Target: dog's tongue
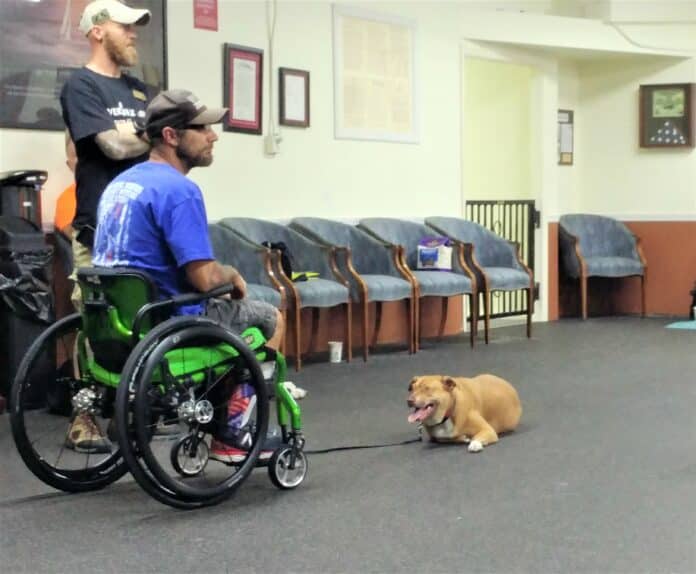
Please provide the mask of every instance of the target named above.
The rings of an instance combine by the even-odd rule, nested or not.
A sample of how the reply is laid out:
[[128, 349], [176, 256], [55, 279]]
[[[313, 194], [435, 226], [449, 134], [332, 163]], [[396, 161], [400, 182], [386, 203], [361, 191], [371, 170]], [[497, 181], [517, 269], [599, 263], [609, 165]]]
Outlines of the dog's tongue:
[[411, 423], [419, 422], [425, 419], [430, 413], [432, 409], [432, 405], [428, 405], [427, 407], [419, 408], [414, 411], [410, 414], [408, 418], [408, 422]]

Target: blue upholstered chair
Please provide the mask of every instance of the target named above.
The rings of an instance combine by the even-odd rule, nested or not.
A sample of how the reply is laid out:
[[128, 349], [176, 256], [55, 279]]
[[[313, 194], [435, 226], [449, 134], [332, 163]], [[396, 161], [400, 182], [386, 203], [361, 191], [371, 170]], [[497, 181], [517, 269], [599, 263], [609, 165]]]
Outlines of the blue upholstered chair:
[[342, 274], [349, 279], [352, 299], [361, 305], [363, 350], [363, 358], [367, 362], [368, 354], [368, 302], [376, 302], [375, 328], [373, 346], [377, 341], [381, 324], [382, 310], [381, 302], [405, 300], [408, 304], [409, 316], [409, 351], [413, 353], [414, 319], [415, 314], [412, 284], [408, 277], [397, 265], [399, 249], [395, 248], [386, 251], [383, 244], [354, 226], [332, 220], [310, 217], [293, 218], [289, 226], [317, 242], [335, 248], [338, 255], [337, 261]]
[[641, 285], [641, 315], [645, 315], [646, 304], [645, 291], [647, 264], [640, 245], [640, 241], [623, 223], [608, 217], [586, 214], [567, 214], [560, 217], [559, 226], [560, 255], [564, 272], [570, 277], [579, 279], [580, 285], [582, 318], [587, 319], [587, 282], [589, 277], [608, 277], [612, 278], [639, 277]]
[[449, 296], [456, 295], [470, 295], [470, 343], [473, 348], [476, 326], [476, 278], [466, 264], [462, 245], [456, 245], [453, 254], [451, 271], [417, 270], [417, 248], [420, 240], [427, 236], [433, 236], [432, 229], [421, 223], [391, 218], [366, 218], [359, 221], [358, 227], [390, 246], [399, 246], [401, 253], [401, 265], [403, 270], [411, 276], [414, 292], [414, 299], [416, 306], [414, 334], [415, 332], [415, 349], [418, 350], [420, 342], [420, 297], [433, 296], [442, 298], [442, 311], [439, 335], [443, 335], [447, 314]]
[[273, 263], [275, 256], [270, 249], [256, 244], [245, 239], [224, 226], [214, 223], [208, 225], [209, 235], [216, 259], [220, 263], [233, 266], [239, 271], [247, 284], [248, 297], [252, 299], [267, 302], [279, 309], [285, 316], [287, 309], [286, 290], [275, 273]]
[[494, 233], [481, 225], [464, 219], [451, 217], [428, 217], [424, 222], [438, 234], [443, 235], [461, 244], [468, 244], [472, 247], [465, 250], [468, 265], [476, 275], [478, 292], [484, 295], [485, 342], [489, 341], [491, 297], [492, 292], [525, 290], [527, 297], [527, 337], [531, 337], [531, 323], [533, 308], [534, 278], [532, 272], [521, 260], [517, 246]]
[[295, 340], [295, 358], [297, 371], [301, 368], [302, 355], [301, 334], [301, 308], [313, 308], [313, 326], [311, 332], [310, 350], [314, 345], [314, 337], [318, 328], [318, 309], [342, 305], [345, 310], [346, 323], [345, 342], [347, 361], [352, 360], [351, 327], [351, 300], [348, 281], [339, 271], [335, 262], [335, 253], [332, 248], [316, 243], [289, 227], [270, 221], [251, 218], [231, 217], [220, 220], [219, 224], [246, 239], [260, 246], [262, 242], [284, 242], [293, 258], [294, 271], [313, 272], [319, 273], [317, 277], [304, 282], [293, 282], [283, 271], [281, 266], [277, 264], [275, 269], [290, 294], [291, 314], [294, 320]]

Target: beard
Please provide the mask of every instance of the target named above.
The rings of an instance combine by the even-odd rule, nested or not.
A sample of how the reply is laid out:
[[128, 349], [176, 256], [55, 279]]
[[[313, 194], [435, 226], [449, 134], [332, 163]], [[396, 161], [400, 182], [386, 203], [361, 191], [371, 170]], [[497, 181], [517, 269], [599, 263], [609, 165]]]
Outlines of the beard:
[[176, 155], [189, 172], [193, 167], [206, 167], [212, 164], [213, 160], [212, 153], [204, 154], [205, 153], [194, 154], [190, 153], [185, 147], [179, 146], [176, 149]]
[[104, 37], [104, 47], [112, 60], [121, 67], [131, 67], [137, 64], [138, 58], [136, 46], [129, 46], [114, 40], [111, 35], [107, 33]]

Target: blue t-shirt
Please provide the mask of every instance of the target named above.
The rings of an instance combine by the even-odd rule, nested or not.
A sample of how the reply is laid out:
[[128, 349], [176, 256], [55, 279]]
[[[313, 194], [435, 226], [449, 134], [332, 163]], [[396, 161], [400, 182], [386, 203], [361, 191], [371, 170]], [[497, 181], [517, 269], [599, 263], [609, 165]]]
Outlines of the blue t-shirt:
[[[154, 278], [162, 298], [194, 290], [186, 278], [184, 265], [195, 260], [214, 260], [213, 250], [209, 239], [206, 213], [201, 191], [195, 183], [168, 164], [149, 161], [132, 167], [115, 178], [107, 187], [102, 195], [97, 212], [97, 225], [93, 256], [93, 265], [107, 267], [130, 267], [144, 270]], [[200, 314], [203, 308], [201, 304], [179, 309], [182, 314]]]

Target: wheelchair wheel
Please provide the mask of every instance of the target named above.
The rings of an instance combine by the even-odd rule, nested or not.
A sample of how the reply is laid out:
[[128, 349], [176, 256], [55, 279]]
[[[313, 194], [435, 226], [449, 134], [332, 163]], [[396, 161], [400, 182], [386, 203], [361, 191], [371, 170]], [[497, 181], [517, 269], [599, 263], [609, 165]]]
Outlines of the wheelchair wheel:
[[102, 416], [111, 407], [100, 394], [102, 390], [95, 387], [80, 373], [76, 364], [76, 340], [82, 325], [80, 314], [74, 314], [53, 324], [31, 345], [20, 364], [12, 388], [10, 398], [10, 419], [13, 436], [18, 452], [31, 472], [48, 485], [67, 492], [80, 492], [100, 489], [121, 477], [128, 469], [115, 443], [111, 444], [109, 452], [96, 453], [78, 452], [65, 447], [71, 425], [72, 403], [75, 398], [88, 398], [94, 409], [94, 420], [102, 432], [106, 431], [109, 421]]
[[[266, 386], [256, 357], [241, 338], [211, 320], [200, 317], [176, 317], [159, 325], [138, 343], [125, 365], [116, 400], [116, 412], [119, 443], [132, 474], [144, 490], [161, 502], [179, 508], [188, 509], [218, 503], [232, 495], [253, 469], [259, 456], [268, 425], [269, 410]], [[238, 460], [223, 463], [213, 459], [203, 461], [202, 456], [211, 452], [213, 439], [227, 423], [228, 402], [234, 392], [244, 382], [256, 397], [255, 407], [246, 414], [248, 427], [253, 429], [251, 444]], [[182, 432], [177, 444], [162, 440], [152, 431], [158, 422], [178, 424]], [[196, 461], [190, 466], [183, 464]]]
[[293, 447], [287, 446], [276, 450], [269, 461], [268, 466], [269, 477], [272, 483], [277, 487], [284, 490], [294, 489], [302, 483], [307, 475], [308, 467], [308, 461], [306, 455], [302, 452], [297, 452], [293, 458]]
[[197, 435], [187, 435], [179, 439], [171, 449], [170, 456], [171, 465], [179, 474], [185, 477], [189, 477], [199, 475], [205, 468], [209, 458], [209, 449], [208, 445], [203, 438]]

